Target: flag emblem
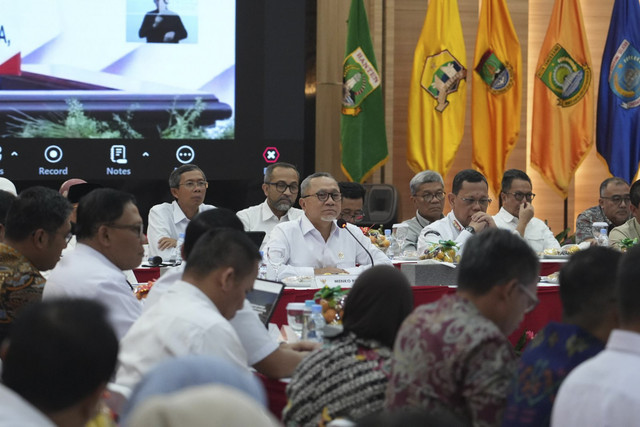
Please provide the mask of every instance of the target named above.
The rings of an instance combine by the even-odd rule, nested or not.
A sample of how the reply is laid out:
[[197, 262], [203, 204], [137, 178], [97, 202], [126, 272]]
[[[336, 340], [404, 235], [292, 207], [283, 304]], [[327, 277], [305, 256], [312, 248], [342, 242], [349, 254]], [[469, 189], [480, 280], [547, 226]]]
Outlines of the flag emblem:
[[628, 40], [624, 39], [612, 59], [610, 68], [609, 79], [609, 84], [612, 91], [615, 95], [622, 99], [621, 107], [627, 109], [637, 107], [640, 103], [640, 53], [630, 44]]
[[347, 115], [356, 116], [361, 112], [360, 105], [368, 95], [374, 91], [382, 83], [379, 74], [362, 49], [359, 47], [345, 58], [343, 69], [343, 104], [342, 113]]
[[437, 105], [435, 108], [438, 112], [442, 112], [450, 104], [447, 100], [447, 96], [452, 93], [457, 91], [461, 81], [466, 79], [466, 70], [462, 65], [447, 49], [434, 55], [427, 57], [421, 78], [421, 85], [433, 98], [437, 100]]
[[558, 105], [562, 107], [567, 107], [575, 104], [583, 98], [590, 86], [591, 76], [591, 68], [587, 65], [579, 65], [560, 44], [556, 44], [549, 53], [545, 61], [536, 74], [539, 79], [555, 94], [558, 99]]
[[483, 55], [475, 69], [475, 70], [481, 78], [489, 87], [489, 91], [494, 94], [504, 93], [511, 88], [513, 84], [513, 80], [511, 77], [513, 74], [513, 68], [508, 62], [502, 63], [493, 51], [489, 49]]

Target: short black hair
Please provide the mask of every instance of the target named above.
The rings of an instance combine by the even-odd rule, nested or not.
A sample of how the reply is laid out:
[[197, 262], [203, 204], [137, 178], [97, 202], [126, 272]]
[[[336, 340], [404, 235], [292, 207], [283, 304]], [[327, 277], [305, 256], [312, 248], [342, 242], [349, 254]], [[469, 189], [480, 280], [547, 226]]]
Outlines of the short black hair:
[[366, 190], [362, 184], [354, 182], [339, 182], [338, 184], [343, 198], [352, 199], [362, 199], [364, 203], [364, 201]]
[[202, 277], [219, 268], [231, 266], [239, 277], [243, 277], [247, 274], [252, 273], [257, 261], [262, 260], [257, 247], [243, 231], [225, 228], [223, 229], [214, 229], [207, 232], [199, 238], [188, 256], [184, 274], [192, 274], [197, 277]]
[[215, 208], [197, 214], [189, 223], [186, 229], [185, 238], [183, 245], [183, 250], [185, 258], [189, 258], [188, 257], [199, 238], [208, 231], [217, 228], [229, 228], [241, 231], [244, 231], [244, 227], [241, 221], [233, 211], [225, 208]]
[[631, 248], [627, 253], [623, 255], [618, 266], [618, 271], [616, 285], [616, 293], [618, 304], [620, 320], [624, 324], [635, 323], [640, 321], [640, 286], [638, 286], [638, 277], [640, 277], [640, 245]]
[[45, 412], [53, 412], [65, 409], [75, 404], [108, 382], [114, 371], [117, 362], [118, 342], [114, 331], [108, 321], [106, 308], [98, 302], [84, 299], [56, 299], [30, 305], [24, 309], [12, 325], [9, 336], [9, 347], [3, 364], [2, 377], [3, 383], [33, 405]]
[[170, 188], [179, 188], [180, 181], [181, 179], [181, 175], [187, 172], [193, 171], [197, 171], [201, 172], [205, 181], [206, 181], [206, 176], [204, 172], [197, 165], [191, 164], [186, 164], [177, 168], [171, 172], [168, 182]]
[[585, 328], [592, 328], [602, 323], [603, 317], [608, 311], [607, 306], [615, 300], [615, 282], [617, 275], [617, 268], [622, 254], [618, 251], [607, 247], [595, 246], [578, 252], [573, 255], [560, 271], [559, 279], [560, 285], [559, 287], [564, 316], [571, 318], [577, 316], [583, 322], [588, 323], [579, 325]]
[[503, 229], [491, 228], [475, 235], [466, 241], [461, 259], [457, 268], [458, 274], [458, 289], [468, 291], [475, 295], [483, 295], [489, 292], [494, 286], [498, 286], [514, 279], [525, 285], [538, 281], [539, 269], [539, 262], [538, 257], [525, 241], [511, 232]]
[[126, 205], [131, 202], [135, 205], [136, 201], [134, 196], [128, 193], [122, 191], [106, 188], [100, 188], [92, 191], [81, 199], [78, 205], [76, 218], [77, 218], [75, 231], [78, 239], [90, 238], [94, 236], [100, 225], [112, 223], [122, 216]]
[[31, 235], [35, 230], [42, 229], [49, 233], [57, 231], [60, 227], [64, 225], [72, 211], [72, 204], [57, 192], [51, 189], [39, 186], [35, 186], [22, 191], [18, 197], [11, 204], [7, 213], [5, 225], [6, 230], [5, 235], [7, 239], [14, 241], [22, 241]]
[[411, 287], [405, 275], [394, 267], [381, 265], [370, 268], [359, 275], [347, 297], [344, 309], [343, 326], [345, 332], [352, 332], [359, 338], [375, 340], [387, 347], [392, 348], [398, 331], [403, 321], [411, 312], [413, 308], [413, 296]]
[[0, 190], [0, 224], [4, 225], [6, 222], [7, 214], [13, 202], [17, 198], [13, 194], [3, 190]]
[[599, 193], [600, 197], [602, 197], [604, 192], [608, 186], [609, 184], [622, 185], [628, 185], [627, 181], [622, 178], [618, 177], [611, 177], [606, 179], [602, 182], [600, 186]]
[[297, 170], [296, 166], [290, 163], [282, 162], [279, 162], [271, 164], [265, 169], [264, 179], [265, 184], [266, 183], [271, 182], [272, 178], [273, 170], [278, 167], [282, 168], [286, 168], [294, 170], [298, 176], [298, 181], [300, 176], [300, 175], [298, 170]]
[[630, 190], [630, 201], [636, 208], [639, 207], [640, 203], [640, 180], [634, 182], [631, 187]]
[[531, 179], [524, 171], [516, 169], [510, 169], [505, 171], [502, 178], [501, 185], [501, 191], [506, 192], [510, 190], [513, 181], [517, 179], [518, 180], [522, 180], [527, 182], [531, 185]]
[[486, 178], [479, 172], [475, 170], [471, 169], [466, 169], [461, 171], [456, 174], [453, 180], [452, 189], [452, 193], [456, 195], [458, 194], [464, 182], [476, 183], [477, 182], [484, 182], [488, 186]]

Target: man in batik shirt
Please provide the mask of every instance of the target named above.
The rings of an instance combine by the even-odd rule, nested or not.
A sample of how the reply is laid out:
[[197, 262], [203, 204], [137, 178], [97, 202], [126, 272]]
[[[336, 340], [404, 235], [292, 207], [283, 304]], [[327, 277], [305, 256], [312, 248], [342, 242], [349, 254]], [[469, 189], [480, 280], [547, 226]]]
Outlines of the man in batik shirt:
[[501, 424], [508, 386], [516, 370], [516, 357], [507, 336], [517, 328], [525, 313], [532, 310], [538, 303], [536, 292], [539, 268], [538, 258], [525, 241], [509, 231], [492, 228], [469, 239], [458, 269], [458, 286], [456, 294], [445, 296], [434, 303], [418, 307], [404, 322], [395, 341], [391, 379], [387, 391], [386, 406], [392, 410], [405, 408], [446, 409], [475, 426], [497, 426]]
[[527, 346], [518, 363], [518, 372], [508, 397], [503, 426], [521, 426], [541, 427], [550, 425], [552, 407], [559, 388], [566, 377], [575, 367], [603, 350], [613, 328], [618, 327], [618, 311], [615, 301], [615, 286], [619, 261], [622, 254], [614, 249], [603, 247], [593, 247], [575, 254], [562, 269], [560, 275], [560, 293], [563, 310], [563, 323], [551, 322], [537, 334], [534, 340]]
[[53, 190], [42, 187], [32, 187], [22, 192], [9, 209], [5, 224], [5, 242], [0, 244], [0, 342], [6, 337], [10, 326], [16, 316], [24, 306], [41, 300], [45, 281], [40, 272], [54, 267], [60, 258], [61, 253], [71, 236], [70, 214], [73, 207], [65, 198]]

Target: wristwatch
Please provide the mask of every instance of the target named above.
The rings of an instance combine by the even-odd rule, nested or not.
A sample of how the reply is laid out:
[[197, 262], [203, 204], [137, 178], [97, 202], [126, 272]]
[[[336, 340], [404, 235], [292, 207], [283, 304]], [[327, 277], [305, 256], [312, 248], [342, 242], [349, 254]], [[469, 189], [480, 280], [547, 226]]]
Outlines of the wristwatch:
[[476, 231], [473, 227], [469, 226], [468, 226], [464, 228], [466, 229], [464, 230], [468, 231], [471, 235], [472, 233], [472, 235], [476, 233]]

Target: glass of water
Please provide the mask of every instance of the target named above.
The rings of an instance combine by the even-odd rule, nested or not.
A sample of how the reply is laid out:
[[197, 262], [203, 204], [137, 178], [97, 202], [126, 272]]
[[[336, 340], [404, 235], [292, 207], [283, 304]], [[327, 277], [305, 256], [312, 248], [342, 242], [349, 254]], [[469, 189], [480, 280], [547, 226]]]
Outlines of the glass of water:
[[282, 264], [285, 260], [285, 249], [281, 247], [273, 246], [269, 246], [267, 252], [267, 258], [269, 262], [274, 268], [274, 276], [271, 280], [278, 280], [279, 274], [279, 269]]

